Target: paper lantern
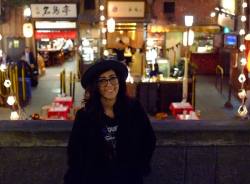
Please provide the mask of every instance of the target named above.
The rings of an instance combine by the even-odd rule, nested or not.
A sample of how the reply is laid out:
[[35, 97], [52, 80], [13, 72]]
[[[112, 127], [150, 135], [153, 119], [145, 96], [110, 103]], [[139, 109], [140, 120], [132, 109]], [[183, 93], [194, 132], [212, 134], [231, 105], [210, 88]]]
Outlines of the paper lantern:
[[23, 33], [24, 37], [29, 38], [33, 36], [33, 27], [32, 23], [24, 23], [23, 26]]
[[112, 18], [111, 18], [107, 20], [107, 29], [109, 33], [116, 31], [115, 30], [115, 20]]

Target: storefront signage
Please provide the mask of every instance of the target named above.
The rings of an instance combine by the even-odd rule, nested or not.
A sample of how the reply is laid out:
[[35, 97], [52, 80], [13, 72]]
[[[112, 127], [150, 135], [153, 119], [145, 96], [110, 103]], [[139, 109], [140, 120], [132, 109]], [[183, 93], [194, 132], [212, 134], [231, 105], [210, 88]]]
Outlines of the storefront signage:
[[107, 5], [108, 7], [107, 12], [108, 10], [108, 17], [119, 18], [143, 18], [145, 13], [145, 2], [143, 1], [133, 1], [131, 4], [131, 1], [108, 1]]
[[35, 28], [38, 29], [76, 29], [76, 22], [66, 21], [36, 21], [35, 24]]
[[74, 30], [55, 30], [53, 31], [36, 31], [35, 34], [35, 39], [55, 39], [59, 38], [70, 39], [76, 39], [77, 37], [77, 32]]
[[31, 4], [32, 19], [33, 18], [76, 18], [77, 16], [77, 9], [76, 4]]

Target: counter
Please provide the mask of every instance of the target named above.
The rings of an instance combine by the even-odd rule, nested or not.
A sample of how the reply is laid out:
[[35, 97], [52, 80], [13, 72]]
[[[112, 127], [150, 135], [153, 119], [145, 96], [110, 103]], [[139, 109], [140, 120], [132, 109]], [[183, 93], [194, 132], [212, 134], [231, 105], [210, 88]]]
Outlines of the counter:
[[215, 74], [215, 71], [216, 67], [219, 63], [219, 54], [217, 52], [207, 53], [193, 53], [195, 52], [191, 53], [190, 62], [190, 63], [195, 65], [197, 67], [196, 72], [196, 74]]
[[[184, 81], [171, 78], [168, 79], [170, 80], [166, 80], [157, 82], [142, 82], [130, 84], [126, 85], [128, 86], [128, 93], [132, 96], [137, 97], [143, 106], [146, 111], [151, 114], [155, 114], [157, 112], [169, 112], [169, 107], [172, 102], [180, 102], [182, 99], [182, 94], [183, 82]], [[190, 78], [188, 86], [188, 102], [192, 103], [192, 97], [193, 93], [192, 91], [194, 83]]]

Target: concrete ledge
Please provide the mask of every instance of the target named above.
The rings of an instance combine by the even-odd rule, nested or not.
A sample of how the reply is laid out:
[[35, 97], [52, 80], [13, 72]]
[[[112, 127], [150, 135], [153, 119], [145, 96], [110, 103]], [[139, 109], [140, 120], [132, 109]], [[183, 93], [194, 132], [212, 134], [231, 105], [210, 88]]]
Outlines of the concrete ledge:
[[[245, 184], [250, 184], [250, 176], [248, 172], [250, 168], [250, 122], [242, 121], [175, 121], [158, 121], [152, 120], [152, 124], [157, 136], [157, 147], [152, 162], [152, 172], [150, 176], [145, 179], [145, 184], [234, 184], [238, 183]], [[0, 183], [3, 184], [17, 183], [22, 184], [32, 183], [39, 184], [61, 184], [66, 168], [66, 148], [68, 139], [72, 126], [72, 121], [0, 121], [0, 156], [1, 160], [0, 169]]]

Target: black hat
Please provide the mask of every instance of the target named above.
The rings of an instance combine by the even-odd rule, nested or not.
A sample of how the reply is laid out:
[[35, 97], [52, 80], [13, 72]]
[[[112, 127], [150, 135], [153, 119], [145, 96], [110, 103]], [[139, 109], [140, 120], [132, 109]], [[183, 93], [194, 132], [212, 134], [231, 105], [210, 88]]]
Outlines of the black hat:
[[87, 86], [95, 81], [99, 75], [106, 71], [110, 70], [114, 70], [119, 79], [125, 81], [128, 75], [128, 70], [125, 64], [121, 62], [114, 60], [109, 60], [101, 59], [87, 69], [87, 70], [83, 75], [81, 79], [81, 84], [84, 89], [86, 89]]

